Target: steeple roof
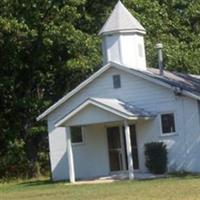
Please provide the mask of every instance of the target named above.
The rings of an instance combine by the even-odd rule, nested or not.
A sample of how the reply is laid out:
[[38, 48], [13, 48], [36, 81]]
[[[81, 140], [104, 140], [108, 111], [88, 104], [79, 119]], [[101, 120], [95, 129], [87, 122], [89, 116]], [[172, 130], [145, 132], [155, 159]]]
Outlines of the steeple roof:
[[118, 1], [112, 13], [108, 19], [99, 33], [99, 35], [103, 35], [110, 34], [118, 32], [124, 32], [122, 33], [131, 32], [138, 32], [144, 34], [146, 32], [144, 27], [138, 22], [136, 18], [134, 18], [130, 12], [127, 9], [121, 2], [122, 1]]

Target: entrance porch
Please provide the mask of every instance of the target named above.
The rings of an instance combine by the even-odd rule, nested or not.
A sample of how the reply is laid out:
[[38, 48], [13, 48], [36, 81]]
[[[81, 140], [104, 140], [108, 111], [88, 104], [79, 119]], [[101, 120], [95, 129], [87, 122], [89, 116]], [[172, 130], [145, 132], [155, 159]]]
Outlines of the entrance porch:
[[[108, 99], [92, 98], [84, 102], [55, 125], [58, 127], [65, 127], [67, 139], [67, 147], [68, 169], [69, 179], [72, 184], [79, 179], [89, 179], [95, 177], [107, 177], [124, 174], [131, 180], [135, 178], [135, 173], [140, 171], [140, 164], [138, 151], [136, 122], [150, 120], [156, 117], [152, 113], [145, 111], [130, 104], [116, 99]], [[71, 127], [82, 126], [84, 142], [78, 145], [72, 143], [72, 138]]]

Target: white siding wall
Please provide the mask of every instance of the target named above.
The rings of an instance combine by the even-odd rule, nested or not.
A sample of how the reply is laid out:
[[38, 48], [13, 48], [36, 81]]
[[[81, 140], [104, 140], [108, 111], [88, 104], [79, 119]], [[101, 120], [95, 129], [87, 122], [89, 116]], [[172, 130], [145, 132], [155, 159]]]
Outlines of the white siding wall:
[[[121, 52], [121, 63], [127, 66], [133, 67], [133, 68], [137, 69], [146, 70], [146, 60], [144, 42], [144, 37], [139, 35], [122, 35], [120, 36]], [[139, 47], [140, 45], [140, 49]]]
[[198, 106], [197, 101], [192, 99], [186, 98], [185, 98], [183, 104], [184, 102], [184, 123], [185, 131], [186, 139], [185, 137], [186, 149], [186, 153], [185, 158], [186, 156], [185, 166], [185, 170], [187, 171], [200, 172], [200, 124]]
[[[105, 176], [109, 174], [109, 169], [108, 150], [107, 143], [106, 128], [102, 125], [97, 125], [93, 126], [85, 126], [83, 130], [84, 130], [84, 143], [79, 145], [73, 144], [73, 150], [75, 169], [75, 174], [77, 179], [92, 178], [92, 177]], [[55, 129], [49, 132], [50, 154], [51, 164], [52, 176], [53, 180], [66, 180], [69, 178], [67, 157], [66, 150], [66, 137], [64, 128]]]
[[[160, 103], [154, 106], [155, 111], [159, 114], [158, 115], [155, 120], [144, 123], [142, 122], [138, 122], [137, 129], [139, 144], [139, 150], [140, 164], [142, 171], [146, 171], [145, 165], [144, 152], [144, 144], [149, 142], [158, 141], [162, 141], [166, 143], [167, 144], [169, 160], [169, 170], [174, 170], [178, 168], [182, 168], [182, 158], [184, 146], [183, 143], [183, 139], [184, 129], [182, 119], [183, 114], [182, 111], [182, 106], [181, 102], [179, 98], [175, 100], [170, 102]], [[162, 136], [160, 116], [161, 113], [165, 113], [168, 112], [175, 112], [176, 134], [172, 136]]]
[[142, 35], [132, 34], [121, 34], [117, 35], [109, 35], [104, 37], [103, 40], [103, 46], [102, 44], [104, 59], [105, 59], [104, 63], [106, 64], [110, 61], [117, 62], [133, 68], [136, 69], [146, 70], [146, 58], [145, 53], [144, 38]]
[[[176, 127], [177, 133], [175, 136], [167, 137], [161, 137], [161, 130], [159, 117], [152, 121], [137, 122], [137, 130], [139, 151], [140, 165], [142, 171], [145, 171], [144, 158], [144, 143], [152, 141], [165, 141], [168, 146], [169, 154], [169, 170], [184, 169], [192, 171], [200, 171], [200, 165], [197, 158], [197, 153], [200, 153], [199, 133], [200, 133], [199, 118], [197, 110], [197, 102], [188, 98], [176, 98], [172, 91], [139, 78], [122, 71], [113, 68], [110, 69], [61, 106], [48, 117], [49, 131], [50, 154], [52, 167], [53, 177], [55, 179], [66, 179], [68, 176], [66, 149], [66, 139], [64, 129], [54, 127], [55, 123], [76, 107], [79, 105], [89, 97], [119, 98], [132, 103], [138, 106], [148, 109], [149, 111], [164, 112], [172, 111], [176, 113]], [[75, 164], [76, 168], [76, 174], [79, 178], [83, 178], [101, 175], [105, 175], [109, 172], [107, 152], [107, 146], [105, 134], [105, 131], [100, 125], [91, 131], [86, 129], [86, 142], [84, 145], [74, 147]], [[122, 89], [113, 89], [112, 78], [113, 74], [120, 74]], [[185, 143], [187, 143], [187, 147], [190, 148], [189, 153], [185, 155]], [[186, 161], [182, 158], [187, 158], [187, 161]]]
[[64, 180], [68, 179], [68, 168], [67, 153], [66, 151], [67, 147], [66, 142], [66, 138], [65, 129], [63, 128], [56, 128], [55, 129], [54, 124], [52, 121], [48, 120], [49, 145], [50, 155], [50, 159], [52, 176], [53, 180]]
[[109, 167], [108, 150], [107, 143], [106, 128], [102, 125], [98, 125], [96, 126], [87, 126], [83, 129], [85, 129], [85, 144], [76, 146], [75, 144], [73, 147], [74, 157], [75, 169], [76, 177], [81, 178], [88, 178], [101, 176], [105, 176], [109, 174]]
[[163, 113], [171, 111], [171, 112], [175, 112], [176, 130], [176, 134], [171, 136], [161, 136], [161, 130], [160, 115], [155, 120], [144, 123], [140, 121], [137, 125], [138, 140], [139, 148], [140, 166], [142, 171], [146, 171], [144, 153], [144, 144], [148, 142], [159, 141], [164, 141], [167, 145], [168, 153], [168, 171], [181, 171], [200, 172], [200, 162], [199, 158], [200, 150], [200, 126], [198, 113], [197, 106], [197, 101], [186, 97], [179, 97], [174, 101], [166, 103], [162, 103], [155, 106], [155, 110], [158, 112]]

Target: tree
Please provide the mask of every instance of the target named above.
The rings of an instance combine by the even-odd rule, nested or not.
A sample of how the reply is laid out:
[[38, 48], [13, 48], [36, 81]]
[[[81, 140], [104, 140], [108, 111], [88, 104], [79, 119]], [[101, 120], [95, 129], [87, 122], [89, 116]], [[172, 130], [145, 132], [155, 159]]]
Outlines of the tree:
[[[84, 1], [38, 1], [34, 0], [30, 1], [8, 1], [6, 0], [1, 2], [0, 11], [1, 15], [0, 20], [0, 58], [1, 62], [0, 83], [0, 93], [2, 94], [1, 103], [1, 119], [0, 123], [1, 131], [0, 135], [1, 145], [0, 157], [6, 157], [10, 146], [16, 146], [22, 140], [19, 148], [24, 150], [25, 160], [29, 168], [28, 172], [30, 176], [34, 175], [35, 164], [38, 160], [38, 153], [46, 140], [46, 125], [36, 122], [36, 116], [73, 87], [86, 76], [93, 71], [93, 66], [97, 66], [99, 58], [96, 47], [99, 41], [91, 35], [85, 33], [75, 26], [81, 16], [78, 11], [78, 7], [83, 5]], [[15, 166], [19, 165], [19, 160], [16, 158]]]

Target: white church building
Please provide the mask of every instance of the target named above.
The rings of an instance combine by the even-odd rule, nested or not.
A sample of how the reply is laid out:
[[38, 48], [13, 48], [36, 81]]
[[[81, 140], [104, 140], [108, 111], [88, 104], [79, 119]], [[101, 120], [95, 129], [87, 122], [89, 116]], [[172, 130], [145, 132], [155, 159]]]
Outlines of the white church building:
[[160, 69], [150, 68], [146, 66], [145, 48], [144, 41], [145, 29], [131, 14], [120, 1], [119, 1], [105, 24], [99, 34], [102, 39], [102, 46], [104, 65], [96, 72], [40, 115], [37, 120], [47, 120], [50, 152], [51, 171], [53, 180], [69, 180], [74, 183], [77, 180], [108, 176], [114, 174], [127, 173], [129, 179], [133, 179], [135, 171], [141, 173], [149, 171], [145, 168], [144, 145], [149, 142], [163, 141], [167, 146], [168, 154], [168, 172], [177, 171], [200, 172], [200, 76], [190, 75], [173, 72], [169, 72], [162, 69], [162, 44], [157, 45], [160, 61]]

